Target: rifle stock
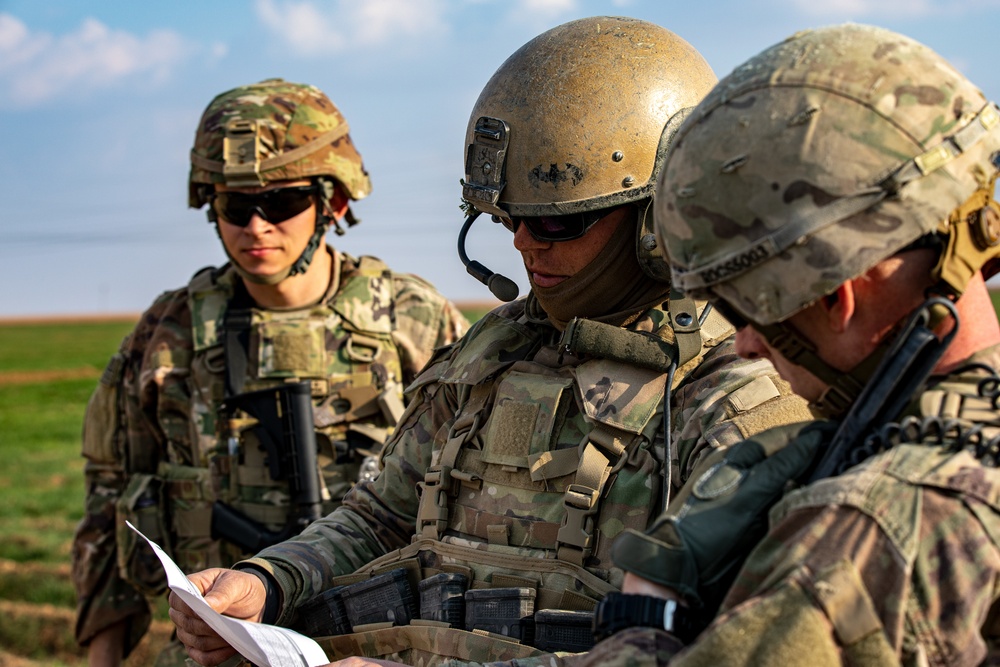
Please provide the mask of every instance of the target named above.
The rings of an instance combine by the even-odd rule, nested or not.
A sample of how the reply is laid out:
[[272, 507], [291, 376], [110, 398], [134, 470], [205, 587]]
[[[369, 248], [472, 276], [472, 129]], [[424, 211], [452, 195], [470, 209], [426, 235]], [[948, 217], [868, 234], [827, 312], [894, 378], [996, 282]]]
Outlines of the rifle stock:
[[292, 505], [286, 525], [282, 531], [272, 531], [224, 503], [217, 501], [212, 509], [212, 535], [234, 543], [246, 552], [255, 553], [266, 547], [298, 534], [308, 525], [321, 517], [321, 499], [316, 440], [313, 422], [310, 383], [298, 382], [241, 394], [226, 399], [220, 409], [220, 415], [229, 416], [240, 410], [257, 420], [258, 437], [267, 454], [269, 473], [273, 480], [287, 479]]

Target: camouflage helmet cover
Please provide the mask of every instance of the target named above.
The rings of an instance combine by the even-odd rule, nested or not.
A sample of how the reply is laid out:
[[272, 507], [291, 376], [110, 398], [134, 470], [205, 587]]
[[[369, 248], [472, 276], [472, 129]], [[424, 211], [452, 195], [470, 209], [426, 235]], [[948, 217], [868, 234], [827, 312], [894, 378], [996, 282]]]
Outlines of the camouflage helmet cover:
[[[191, 155], [191, 168], [189, 180], [189, 205], [197, 209], [207, 202], [202, 184], [263, 185], [270, 182], [328, 176], [340, 183], [351, 199], [358, 200], [370, 194], [371, 184], [361, 158], [348, 133], [348, 124], [338, 109], [323, 92], [314, 86], [289, 82], [275, 78], [236, 88], [216, 96], [205, 110], [199, 123]], [[233, 139], [241, 133], [246, 140], [238, 144]]]
[[681, 127], [662, 173], [655, 206], [657, 233], [670, 255], [675, 285], [699, 297], [720, 297], [750, 321], [765, 325], [781, 321], [928, 233], [942, 229], [952, 211], [991, 183], [996, 169], [991, 162], [1000, 147], [1000, 114], [966, 78], [930, 49], [908, 38], [880, 28], [849, 24], [800, 33], [752, 58], [719, 83]]

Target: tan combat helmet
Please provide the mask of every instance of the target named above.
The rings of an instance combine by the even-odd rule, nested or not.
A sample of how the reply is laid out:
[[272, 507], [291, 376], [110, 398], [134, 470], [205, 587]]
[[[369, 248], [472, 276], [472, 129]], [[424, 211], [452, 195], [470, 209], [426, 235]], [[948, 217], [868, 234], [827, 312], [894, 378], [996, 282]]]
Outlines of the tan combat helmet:
[[[563, 215], [597, 210], [650, 199], [668, 145], [683, 119], [717, 80], [710, 67], [694, 48], [669, 30], [645, 21], [619, 17], [593, 17], [565, 23], [530, 40], [502, 64], [483, 89], [471, 113], [466, 136], [466, 162], [463, 197], [477, 212], [504, 217]], [[657, 248], [650, 215], [644, 209], [637, 241], [641, 267], [652, 277], [669, 281], [669, 270]]]
[[[655, 205], [656, 228], [672, 262], [674, 284], [692, 295], [723, 302], [735, 316], [753, 323], [773, 342], [795, 337], [783, 320], [916, 241], [938, 243], [943, 250], [934, 276], [941, 294], [960, 296], [970, 277], [985, 267], [988, 274], [1000, 252], [1000, 209], [992, 199], [1000, 148], [1000, 109], [935, 52], [908, 38], [880, 28], [849, 24], [800, 33], [752, 58], [719, 83], [680, 129], [662, 174]], [[832, 386], [836, 379], [809, 359], [800, 363]]]
[[[310, 179], [320, 184], [325, 204], [318, 209], [316, 231], [304, 253], [286, 275], [268, 277], [264, 282], [273, 284], [305, 270], [332, 220], [338, 234], [343, 231], [330, 213], [329, 202], [337, 183], [352, 201], [362, 199], [371, 192], [371, 184], [361, 158], [350, 137], [347, 121], [326, 95], [314, 86], [275, 79], [268, 79], [257, 83], [232, 89], [215, 97], [204, 112], [198, 126], [192, 150], [189, 183], [189, 206], [199, 208], [208, 203], [214, 184], [225, 184], [231, 187], [259, 187], [278, 181]], [[357, 222], [349, 210], [345, 219], [350, 227]], [[243, 277], [261, 283], [261, 278], [247, 275]], [[209, 208], [209, 220], [215, 222], [214, 212]]]

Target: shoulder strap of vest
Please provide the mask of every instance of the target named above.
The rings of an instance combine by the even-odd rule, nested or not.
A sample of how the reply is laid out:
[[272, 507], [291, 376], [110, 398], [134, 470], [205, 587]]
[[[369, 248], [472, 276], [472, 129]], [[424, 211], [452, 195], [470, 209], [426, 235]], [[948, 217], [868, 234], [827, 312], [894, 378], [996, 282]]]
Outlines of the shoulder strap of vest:
[[208, 267], [194, 274], [187, 287], [189, 312], [190, 310], [194, 352], [197, 353], [218, 344], [221, 336], [222, 322], [232, 290], [232, 284], [224, 266], [221, 270]]
[[225, 396], [229, 398], [242, 393], [247, 375], [253, 302], [242, 280], [235, 280], [234, 290], [223, 317], [222, 329], [226, 370], [224, 388]]
[[472, 387], [468, 403], [471, 409], [465, 411], [463, 416], [456, 420], [450, 428], [447, 439], [441, 451], [438, 464], [429, 466], [425, 473], [417, 515], [416, 536], [437, 540], [444, 534], [448, 520], [448, 503], [449, 495], [454, 489], [454, 485], [463, 481], [453, 476], [461, 448], [478, 432], [483, 409], [491, 393], [491, 384], [481, 383]]
[[677, 289], [672, 289], [667, 305], [671, 329], [673, 330], [677, 354], [676, 367], [680, 367], [700, 354], [702, 348], [701, 325], [694, 300], [681, 294]]
[[[327, 304], [343, 318], [352, 328], [365, 333], [389, 334], [396, 328], [395, 315], [395, 291], [392, 271], [382, 260], [371, 256], [362, 256], [356, 259], [346, 254], [342, 254], [342, 270], [339, 287]], [[360, 300], [366, 302], [376, 301], [389, 313], [389, 317], [376, 317], [372, 307], [352, 309], [351, 305]]]
[[619, 469], [627, 457], [627, 453], [641, 436], [627, 433], [603, 423], [597, 423], [588, 435], [579, 459], [574, 483], [566, 488], [563, 499], [565, 513], [556, 540], [557, 559], [570, 562], [582, 567], [594, 550], [595, 520], [611, 473]]

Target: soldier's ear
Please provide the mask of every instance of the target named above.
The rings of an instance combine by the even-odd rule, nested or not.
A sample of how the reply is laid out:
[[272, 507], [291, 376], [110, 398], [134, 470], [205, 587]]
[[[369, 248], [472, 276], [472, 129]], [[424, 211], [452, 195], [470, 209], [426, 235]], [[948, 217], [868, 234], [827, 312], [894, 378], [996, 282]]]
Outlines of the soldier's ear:
[[842, 284], [833, 292], [823, 298], [820, 303], [826, 315], [827, 323], [831, 330], [837, 333], [842, 333], [848, 328], [856, 311], [855, 288], [853, 279]]
[[340, 183], [334, 183], [333, 193], [329, 200], [328, 204], [332, 215], [337, 220], [342, 219], [347, 211], [350, 200], [343, 187]]

